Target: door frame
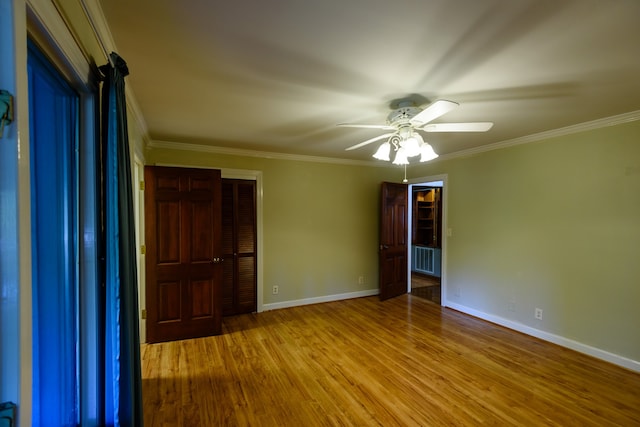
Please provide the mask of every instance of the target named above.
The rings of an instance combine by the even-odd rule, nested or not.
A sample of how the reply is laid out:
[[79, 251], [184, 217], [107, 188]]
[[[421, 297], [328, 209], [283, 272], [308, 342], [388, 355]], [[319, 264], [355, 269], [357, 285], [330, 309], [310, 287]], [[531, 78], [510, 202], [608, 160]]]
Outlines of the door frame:
[[142, 250], [145, 240], [144, 192], [141, 185], [144, 181], [144, 162], [139, 158], [137, 154], [133, 155], [133, 192], [134, 210], [136, 237], [136, 246], [138, 289], [138, 310], [140, 343], [146, 342], [146, 262], [145, 251]]
[[[441, 226], [442, 230], [442, 235], [441, 244], [442, 248], [441, 259], [441, 306], [447, 306], [447, 243], [450, 236], [450, 230], [447, 223], [448, 211], [448, 201], [449, 197], [448, 190], [448, 174], [442, 174], [438, 175], [432, 175], [415, 178], [408, 180], [408, 187], [409, 194], [412, 194], [412, 190], [414, 186], [427, 186], [435, 182], [442, 182], [442, 222]], [[407, 241], [411, 243], [411, 238], [413, 226], [413, 197], [409, 197], [408, 204], [408, 214]], [[407, 279], [407, 292], [411, 293], [411, 278], [412, 252], [409, 248], [408, 252]]]
[[[263, 273], [264, 269], [263, 260], [263, 171], [255, 170], [236, 169], [221, 167], [214, 165], [203, 166], [197, 165], [177, 163], [167, 163], [159, 162], [147, 165], [154, 166], [158, 166], [188, 168], [215, 169], [221, 170], [221, 179], [239, 179], [256, 181], [256, 254], [257, 258], [256, 277], [256, 312], [263, 312], [263, 290], [264, 286]], [[139, 292], [143, 295], [146, 291], [146, 283], [141, 282]], [[142, 236], [140, 241], [144, 242], [144, 236]], [[144, 213], [137, 218], [144, 217]], [[139, 263], [138, 269], [142, 268]], [[143, 223], [140, 227], [144, 227]]]

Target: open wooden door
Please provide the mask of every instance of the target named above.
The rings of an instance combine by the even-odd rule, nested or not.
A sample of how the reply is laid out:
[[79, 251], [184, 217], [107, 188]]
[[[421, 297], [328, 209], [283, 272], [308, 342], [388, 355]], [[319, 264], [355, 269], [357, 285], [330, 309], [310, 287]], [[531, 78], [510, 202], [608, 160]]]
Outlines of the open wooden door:
[[222, 312], [221, 279], [222, 272], [221, 243], [221, 172], [217, 170], [146, 166], [145, 171], [145, 209], [147, 342], [167, 341], [221, 334]]
[[408, 200], [408, 185], [402, 184], [383, 182], [381, 193], [381, 218], [379, 264], [380, 276], [380, 299], [384, 300], [407, 293], [408, 246], [407, 242]]

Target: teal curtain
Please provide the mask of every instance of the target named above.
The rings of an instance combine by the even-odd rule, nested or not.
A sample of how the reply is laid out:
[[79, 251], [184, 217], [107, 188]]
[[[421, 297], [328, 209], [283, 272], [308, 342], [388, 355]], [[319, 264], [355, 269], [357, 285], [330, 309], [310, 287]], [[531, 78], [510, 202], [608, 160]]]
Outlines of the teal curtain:
[[142, 401], [142, 386], [140, 362], [140, 348], [138, 314], [138, 292], [136, 260], [135, 230], [130, 158], [127, 123], [124, 77], [128, 75], [127, 63], [116, 53], [111, 53], [109, 63], [99, 68], [104, 77], [102, 91], [102, 109], [101, 168], [102, 178], [101, 198], [103, 273], [103, 322], [104, 333], [102, 347], [105, 356], [104, 363], [104, 424], [116, 426], [143, 426]]

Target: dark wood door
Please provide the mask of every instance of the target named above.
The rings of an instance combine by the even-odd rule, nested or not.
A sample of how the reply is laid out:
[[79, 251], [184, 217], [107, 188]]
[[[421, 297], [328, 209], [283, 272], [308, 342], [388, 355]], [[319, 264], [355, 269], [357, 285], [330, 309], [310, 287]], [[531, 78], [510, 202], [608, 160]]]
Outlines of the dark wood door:
[[147, 318], [147, 342], [167, 341], [220, 334], [222, 313], [221, 282], [222, 269], [221, 242], [221, 176], [219, 170], [172, 168], [146, 166], [145, 172], [146, 296]]
[[224, 259], [223, 266], [222, 292], [223, 298], [223, 316], [255, 312], [257, 308], [257, 290], [256, 269], [257, 265], [256, 240], [256, 210], [255, 181], [249, 180], [223, 179], [222, 186], [222, 251]]
[[407, 241], [408, 199], [408, 185], [402, 184], [383, 182], [381, 192], [381, 218], [379, 262], [380, 278], [380, 299], [385, 300], [406, 293], [407, 289], [408, 248]]

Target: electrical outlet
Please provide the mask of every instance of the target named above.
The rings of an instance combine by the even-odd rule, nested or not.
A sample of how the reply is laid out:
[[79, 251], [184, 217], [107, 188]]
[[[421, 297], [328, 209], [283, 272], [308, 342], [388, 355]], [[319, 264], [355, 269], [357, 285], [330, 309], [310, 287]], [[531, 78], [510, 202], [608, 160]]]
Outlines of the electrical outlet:
[[362, 276], [359, 276], [358, 280], [358, 284], [364, 284], [365, 282], [364, 276], [360, 275]]
[[535, 308], [535, 315], [534, 313], [535, 319], [542, 320], [543, 316], [543, 310], [540, 308]]
[[454, 288], [454, 295], [455, 297], [459, 297], [461, 296], [461, 292], [459, 287], [455, 287], [457, 288]]
[[272, 288], [272, 294], [276, 295], [277, 294], [279, 293], [279, 287], [278, 285], [274, 285]]

